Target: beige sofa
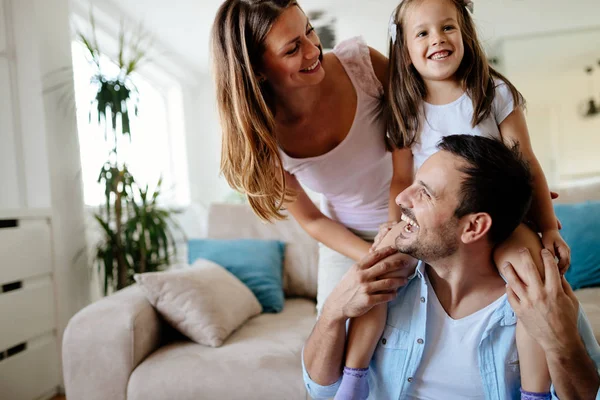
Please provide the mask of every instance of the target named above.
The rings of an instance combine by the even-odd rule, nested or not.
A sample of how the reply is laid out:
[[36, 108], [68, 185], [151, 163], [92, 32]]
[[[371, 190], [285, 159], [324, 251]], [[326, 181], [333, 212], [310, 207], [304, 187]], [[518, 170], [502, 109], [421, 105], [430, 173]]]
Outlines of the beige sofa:
[[176, 336], [155, 311], [137, 285], [128, 288], [88, 306], [73, 317], [65, 332], [63, 343], [63, 359], [66, 394], [69, 400], [214, 400], [303, 400], [308, 398], [302, 380], [300, 357], [301, 349], [313, 326], [316, 318], [315, 302], [316, 294], [318, 246], [292, 219], [270, 225], [260, 222], [246, 205], [216, 204], [209, 211], [208, 236], [212, 238], [247, 238], [278, 239], [286, 242], [284, 276], [285, 308], [280, 314], [262, 314], [250, 320], [230, 336], [220, 348], [214, 348], [200, 345]]
[[[308, 398], [302, 382], [300, 355], [301, 349], [313, 326], [315, 319], [317, 245], [294, 221], [288, 220], [271, 225], [263, 224], [244, 205], [214, 205], [209, 212], [208, 236], [214, 238], [251, 238], [280, 239], [287, 243], [284, 277], [284, 288], [287, 295], [284, 311], [279, 314], [263, 314], [250, 320], [228, 338], [221, 348], [212, 348], [193, 343], [180, 337], [173, 339], [173, 333], [160, 318], [137, 286], [130, 287], [83, 309], [70, 322], [64, 335], [63, 356], [66, 393], [69, 400], [166, 400], [200, 400], [205, 399], [242, 400], [299, 400]], [[600, 288], [577, 291], [595, 330], [596, 337], [600, 339]], [[591, 198], [600, 199], [600, 185], [584, 190], [561, 190], [561, 200], [569, 202]]]

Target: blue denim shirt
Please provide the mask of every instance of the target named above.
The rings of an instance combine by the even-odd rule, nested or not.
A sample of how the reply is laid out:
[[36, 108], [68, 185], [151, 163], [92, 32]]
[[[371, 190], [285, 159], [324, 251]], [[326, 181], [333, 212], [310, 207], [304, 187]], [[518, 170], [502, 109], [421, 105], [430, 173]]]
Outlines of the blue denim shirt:
[[[426, 337], [427, 304], [431, 287], [425, 276], [425, 263], [419, 262], [414, 275], [410, 277], [407, 285], [399, 290], [397, 298], [388, 304], [388, 315], [385, 328], [370, 364], [369, 382], [370, 392], [369, 399], [383, 400], [404, 399], [423, 356]], [[520, 374], [517, 350], [515, 340], [515, 331], [517, 319], [505, 295], [505, 297], [492, 316], [479, 344], [479, 365], [486, 400], [520, 399]], [[589, 323], [580, 307], [578, 328], [588, 352], [592, 358], [598, 370], [600, 363], [600, 349]], [[311, 380], [302, 359], [304, 383], [308, 392], [314, 399], [330, 398], [334, 396], [342, 379], [329, 386], [322, 386]], [[596, 399], [600, 400], [600, 389]]]

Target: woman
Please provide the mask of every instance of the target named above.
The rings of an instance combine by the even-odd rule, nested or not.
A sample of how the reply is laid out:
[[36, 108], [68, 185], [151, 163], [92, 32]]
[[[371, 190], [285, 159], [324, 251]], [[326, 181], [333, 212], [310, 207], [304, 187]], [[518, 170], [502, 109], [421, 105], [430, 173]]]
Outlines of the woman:
[[[213, 26], [212, 47], [218, 104], [223, 132], [221, 170], [230, 185], [235, 189], [247, 195], [249, 203], [257, 215], [267, 221], [284, 218], [281, 211], [284, 207], [314, 239], [320, 242], [317, 309], [321, 308], [326, 297], [353, 263], [367, 254], [380, 225], [388, 220], [388, 205], [391, 193], [397, 194], [410, 184], [412, 179], [412, 157], [409, 150], [400, 150], [390, 153], [386, 150], [384, 121], [380, 112], [383, 88], [387, 86], [387, 59], [357, 38], [343, 42], [330, 53], [324, 54], [318, 37], [300, 6], [294, 0], [227, 0], [220, 7]], [[300, 184], [322, 194], [321, 209], [315, 206]], [[393, 169], [407, 171], [391, 182]]]

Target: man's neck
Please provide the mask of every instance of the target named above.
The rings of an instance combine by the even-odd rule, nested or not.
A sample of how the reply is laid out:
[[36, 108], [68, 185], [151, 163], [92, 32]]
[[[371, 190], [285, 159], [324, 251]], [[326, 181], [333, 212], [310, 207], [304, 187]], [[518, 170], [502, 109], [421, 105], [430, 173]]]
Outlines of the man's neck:
[[436, 295], [447, 314], [454, 319], [463, 318], [489, 305], [505, 293], [505, 283], [492, 260], [491, 249], [487, 248], [480, 248], [467, 251], [462, 249], [449, 258], [433, 262], [427, 266], [427, 274]]

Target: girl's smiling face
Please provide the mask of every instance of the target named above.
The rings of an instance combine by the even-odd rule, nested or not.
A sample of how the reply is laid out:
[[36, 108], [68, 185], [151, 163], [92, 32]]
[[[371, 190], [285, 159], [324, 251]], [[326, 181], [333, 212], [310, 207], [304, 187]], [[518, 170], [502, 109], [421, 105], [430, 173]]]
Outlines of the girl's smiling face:
[[407, 10], [403, 23], [406, 43], [411, 62], [424, 81], [441, 81], [455, 79], [455, 74], [461, 64], [464, 54], [464, 44], [458, 20], [458, 14], [454, 3], [448, 0], [424, 0], [411, 5]]

